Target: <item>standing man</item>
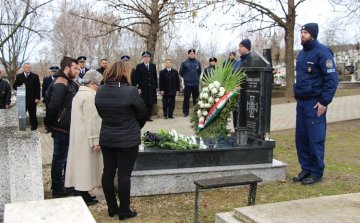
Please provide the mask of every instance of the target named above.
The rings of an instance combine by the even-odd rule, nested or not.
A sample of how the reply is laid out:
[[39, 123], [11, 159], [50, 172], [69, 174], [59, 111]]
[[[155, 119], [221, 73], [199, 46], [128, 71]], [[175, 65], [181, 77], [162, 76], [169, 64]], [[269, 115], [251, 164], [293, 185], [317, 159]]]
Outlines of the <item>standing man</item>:
[[26, 87], [26, 109], [29, 113], [30, 122], [31, 126], [31, 130], [36, 130], [38, 126], [38, 123], [36, 115], [36, 106], [40, 101], [40, 83], [39, 76], [36, 74], [31, 72], [31, 68], [29, 63], [25, 63], [23, 67], [24, 72], [16, 75], [16, 77], [15, 81], [13, 85], [14, 90], [17, 90], [18, 87]]
[[77, 82], [80, 84], [83, 82], [81, 81], [86, 72], [90, 69], [86, 68], [86, 62], [87, 58], [85, 56], [81, 56], [77, 58], [79, 66], [80, 72], [78, 78], [77, 77]]
[[73, 58], [64, 56], [60, 63], [60, 69], [54, 76], [54, 80], [48, 88], [45, 101], [49, 102], [46, 105], [46, 114], [44, 121], [45, 129], [51, 129], [54, 144], [54, 148], [51, 171], [53, 198], [64, 197], [72, 195], [74, 193], [74, 189], [66, 189], [64, 186], [63, 170], [65, 174], [65, 168], [68, 154], [69, 144], [69, 135], [71, 116], [71, 107], [73, 98], [76, 93], [75, 87], [73, 81], [78, 70], [78, 60]]
[[[241, 41], [239, 45], [238, 51], [240, 55], [240, 60], [236, 61], [235, 64], [234, 69], [240, 69], [242, 64], [251, 53], [251, 42], [249, 39], [245, 39]], [[233, 114], [233, 122], [234, 130], [237, 126], [237, 114], [238, 116], [237, 110], [232, 112]]]
[[211, 66], [206, 67], [204, 70], [202, 79], [204, 82], [204, 78], [210, 76], [211, 74], [211, 70], [215, 70], [215, 66], [217, 62], [217, 58], [212, 57], [212, 58], [209, 59], [210, 65]]
[[193, 105], [195, 105], [199, 96], [199, 81], [201, 73], [201, 66], [199, 61], [195, 59], [195, 51], [194, 49], [190, 49], [189, 51], [188, 49], [188, 59], [182, 62], [180, 67], [180, 71], [179, 73], [182, 78], [183, 78], [185, 87], [184, 90], [183, 114], [183, 117], [187, 117], [189, 113], [189, 107], [190, 95], [192, 95], [193, 101]]
[[10, 85], [6, 80], [2, 79], [2, 74], [0, 70], [0, 109], [8, 109], [10, 107], [11, 99], [11, 89]]
[[173, 114], [175, 106], [175, 96], [179, 94], [180, 88], [180, 84], [179, 75], [177, 70], [171, 68], [172, 64], [170, 59], [167, 59], [165, 64], [166, 68], [160, 71], [159, 76], [159, 82], [160, 92], [163, 98], [162, 97], [163, 109], [164, 119], [170, 118], [174, 118]]
[[[132, 69], [131, 76], [131, 85], [137, 87], [136, 75], [136, 71], [133, 67]], [[129, 63], [130, 57], [126, 55], [123, 55], [121, 58], [121, 60], [127, 63]]]
[[299, 162], [302, 170], [299, 175], [292, 178], [296, 182], [302, 182], [303, 185], [311, 185], [322, 181], [325, 166], [324, 157], [326, 130], [326, 111], [327, 107], [331, 102], [337, 89], [338, 81], [337, 69], [333, 60], [333, 52], [326, 46], [318, 42], [317, 38], [318, 34], [318, 23], [308, 23], [303, 26], [301, 32], [301, 43], [303, 47], [296, 59], [296, 82], [293, 87], [295, 95], [295, 99], [297, 99], [296, 118], [296, 144]]
[[152, 63], [150, 63], [150, 59], [151, 55], [150, 52], [146, 51], [142, 53], [143, 61], [143, 63], [138, 64], [136, 67], [136, 81], [138, 86], [138, 90], [144, 102], [147, 107], [147, 121], [153, 121], [151, 117], [152, 114], [153, 104], [157, 104], [157, 97], [156, 93], [158, 90], [158, 83], [157, 76], [156, 65]]
[[51, 73], [50, 72], [50, 76], [46, 77], [43, 79], [42, 90], [43, 103], [46, 105], [46, 101], [45, 101], [47, 89], [48, 89], [51, 83], [54, 79], [53, 75], [57, 72], [58, 72], [59, 68], [58, 66], [53, 66], [49, 68]]
[[236, 53], [234, 52], [230, 52], [229, 57], [224, 63], [223, 66], [223, 68], [226, 64], [235, 65], [235, 63], [238, 61], [234, 58], [236, 57]]
[[[97, 69], [96, 70], [103, 75], [103, 73], [107, 67], [108, 64], [106, 59], [102, 59], [101, 62], [101, 67]], [[102, 86], [104, 84], [104, 80], [102, 80], [101, 83]]]

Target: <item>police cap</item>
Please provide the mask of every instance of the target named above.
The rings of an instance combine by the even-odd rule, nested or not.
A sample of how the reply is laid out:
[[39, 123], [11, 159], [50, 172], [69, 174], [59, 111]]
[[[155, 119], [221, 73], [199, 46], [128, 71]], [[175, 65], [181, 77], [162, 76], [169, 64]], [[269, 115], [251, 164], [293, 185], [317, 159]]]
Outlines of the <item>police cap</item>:
[[151, 53], [147, 51], [146, 51], [142, 53], [142, 57], [148, 56], [151, 57]]
[[130, 57], [126, 55], [123, 55], [121, 58], [122, 61], [129, 61], [130, 59]]
[[196, 53], [195, 49], [190, 49], [189, 51], [188, 49], [188, 54], [192, 52]]
[[59, 68], [58, 66], [53, 66], [49, 68], [51, 70], [49, 71], [56, 72], [60, 69]]
[[210, 62], [214, 61], [217, 62], [217, 58], [213, 57], [209, 59], [209, 63]]
[[76, 59], [80, 62], [80, 61], [83, 62], [84, 62], [88, 59], [84, 56], [80, 56]]

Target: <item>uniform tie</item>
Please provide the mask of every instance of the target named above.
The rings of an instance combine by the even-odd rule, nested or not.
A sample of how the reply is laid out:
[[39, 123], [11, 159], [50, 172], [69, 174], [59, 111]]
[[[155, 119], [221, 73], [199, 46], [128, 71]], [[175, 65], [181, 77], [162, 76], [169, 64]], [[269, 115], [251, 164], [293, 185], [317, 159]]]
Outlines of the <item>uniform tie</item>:
[[149, 67], [147, 63], [146, 67], [149, 72]]

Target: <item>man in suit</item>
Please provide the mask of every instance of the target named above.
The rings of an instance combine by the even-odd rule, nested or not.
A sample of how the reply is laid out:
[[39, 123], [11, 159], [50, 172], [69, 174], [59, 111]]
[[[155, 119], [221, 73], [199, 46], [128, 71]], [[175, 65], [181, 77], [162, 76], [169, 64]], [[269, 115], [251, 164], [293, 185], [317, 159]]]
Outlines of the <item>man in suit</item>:
[[159, 84], [160, 92], [163, 98], [162, 97], [163, 109], [164, 119], [170, 118], [174, 118], [173, 113], [175, 106], [175, 96], [179, 94], [180, 88], [180, 84], [178, 71], [174, 69], [171, 68], [172, 64], [170, 59], [167, 59], [165, 64], [166, 68], [160, 71], [159, 76]]
[[[131, 76], [131, 82], [132, 86], [138, 87], [137, 86], [136, 75], [136, 71], [133, 67], [132, 69]], [[127, 63], [129, 63], [130, 57], [126, 55], [123, 55], [121, 58], [121, 60]]]
[[80, 71], [79, 76], [78, 76], [76, 81], [80, 84], [82, 83], [82, 79], [86, 72], [90, 70], [91, 69], [86, 68], [86, 62], [87, 58], [84, 56], [79, 56], [77, 59], [79, 63], [79, 67]]
[[36, 106], [40, 101], [40, 83], [39, 76], [36, 74], [31, 72], [31, 67], [29, 63], [25, 63], [23, 67], [24, 72], [16, 75], [16, 77], [15, 81], [13, 85], [14, 90], [17, 90], [18, 87], [26, 87], [26, 109], [29, 113], [29, 115], [31, 126], [31, 130], [36, 130], [38, 126], [38, 123], [36, 115]]
[[147, 107], [147, 121], [153, 121], [151, 117], [152, 114], [153, 104], [157, 104], [157, 97], [156, 93], [158, 90], [158, 83], [157, 76], [156, 65], [150, 62], [151, 53], [147, 51], [146, 51], [142, 53], [143, 61], [143, 63], [138, 64], [136, 67], [136, 79], [138, 87], [138, 90], [144, 102]]
[[6, 80], [2, 79], [2, 74], [0, 70], [0, 109], [8, 109], [10, 107], [11, 99], [11, 89], [10, 85]]
[[45, 99], [47, 90], [51, 83], [54, 79], [53, 75], [59, 70], [59, 67], [57, 66], [53, 66], [49, 68], [50, 70], [50, 76], [46, 77], [43, 79], [42, 90], [43, 103], [46, 104], [46, 103]]

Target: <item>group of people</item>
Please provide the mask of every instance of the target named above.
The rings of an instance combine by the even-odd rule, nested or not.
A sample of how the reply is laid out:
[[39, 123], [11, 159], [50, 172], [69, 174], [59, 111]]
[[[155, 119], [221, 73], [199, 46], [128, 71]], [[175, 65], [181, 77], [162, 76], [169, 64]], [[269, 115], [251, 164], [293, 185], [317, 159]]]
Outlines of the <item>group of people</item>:
[[[138, 147], [141, 142], [141, 129], [147, 121], [151, 121], [152, 106], [157, 103], [156, 93], [159, 89], [163, 98], [164, 118], [174, 118], [175, 97], [180, 91], [179, 75], [183, 78], [184, 86], [183, 117], [189, 116], [189, 103], [191, 94], [195, 105], [199, 96], [199, 89], [201, 69], [200, 63], [195, 57], [195, 50], [191, 48], [188, 52], [188, 59], [181, 63], [179, 72], [172, 68], [171, 59], [166, 60], [166, 68], [160, 71], [158, 83], [156, 65], [150, 62], [151, 52], [142, 52], [143, 61], [133, 69], [129, 64], [130, 57], [125, 55], [121, 59], [108, 65], [104, 58], [101, 62], [101, 68], [94, 70], [86, 69], [86, 57], [73, 58], [64, 56], [60, 63], [60, 67], [51, 67], [52, 75], [44, 79], [43, 88], [44, 102], [46, 106], [46, 115], [44, 119], [44, 127], [51, 132], [54, 143], [54, 149], [51, 172], [53, 197], [64, 197], [74, 194], [82, 197], [88, 205], [96, 204], [97, 200], [88, 192], [95, 186], [102, 185], [108, 207], [109, 217], [118, 214], [120, 219], [131, 218], [138, 214], [130, 209], [130, 178], [138, 152]], [[296, 145], [302, 171], [292, 179], [305, 185], [312, 185], [321, 181], [324, 171], [324, 144], [326, 133], [326, 111], [336, 91], [338, 80], [331, 50], [317, 41], [318, 27], [317, 23], [309, 23], [302, 26], [301, 36], [303, 49], [296, 58], [296, 83], [293, 87], [297, 101], [296, 130]], [[17, 75], [13, 87], [26, 86], [26, 108], [29, 112], [32, 131], [37, 128], [36, 105], [40, 99], [40, 83], [38, 75], [31, 73], [29, 64], [25, 64], [23, 73]], [[226, 63], [232, 63], [237, 70], [251, 54], [251, 43], [249, 39], [243, 39], [239, 45], [240, 61], [235, 60], [236, 52], [231, 52]], [[8, 108], [10, 104], [8, 83], [3, 81], [0, 74], [0, 108]], [[210, 66], [205, 69], [204, 76], [211, 75], [211, 69], [215, 69], [217, 58], [209, 58]], [[114, 179], [117, 168], [118, 174], [118, 192], [120, 207], [117, 203], [114, 192]], [[236, 111], [234, 111], [234, 127], [236, 127]]]

